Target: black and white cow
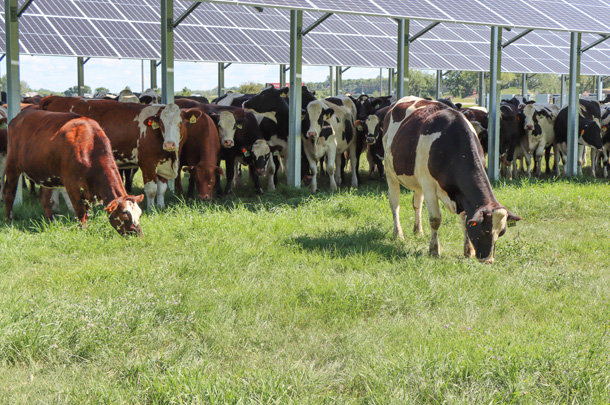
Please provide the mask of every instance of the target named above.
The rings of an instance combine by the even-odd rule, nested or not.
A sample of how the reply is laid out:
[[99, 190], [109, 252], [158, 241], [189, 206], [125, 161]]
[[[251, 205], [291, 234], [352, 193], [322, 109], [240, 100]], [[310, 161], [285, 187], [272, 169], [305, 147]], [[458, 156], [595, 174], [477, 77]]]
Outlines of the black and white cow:
[[610, 131], [608, 131], [608, 127], [610, 124], [610, 103], [601, 105], [601, 132], [603, 148], [603, 151], [598, 151], [592, 148], [591, 150], [592, 154], [592, 161], [597, 169], [600, 162], [602, 166], [602, 174], [604, 177], [608, 177], [608, 172], [610, 164]]
[[511, 213], [495, 198], [484, 168], [484, 154], [473, 127], [463, 114], [439, 102], [413, 97], [405, 97], [392, 106], [384, 121], [385, 168], [389, 191], [389, 198], [394, 221], [394, 232], [400, 239], [404, 239], [399, 217], [400, 184], [414, 191], [413, 204], [415, 215], [414, 233], [422, 233], [421, 212], [424, 198], [428, 210], [431, 228], [430, 254], [440, 256], [438, 232], [441, 222], [441, 213], [438, 201], [440, 199], [449, 211], [461, 215], [464, 229], [464, 253], [466, 257], [476, 256], [479, 261], [489, 263], [494, 262], [494, 250], [497, 239], [505, 233], [508, 221], [517, 221], [521, 218]]
[[[591, 101], [580, 99], [579, 104], [578, 143], [578, 174], [582, 174], [582, 164], [586, 145], [599, 151], [603, 149], [601, 130], [601, 113], [600, 104], [595, 101]], [[565, 158], [567, 154], [568, 118], [568, 106], [562, 108], [557, 117], [554, 124], [556, 140], [558, 145], [558, 148], [562, 154], [564, 159], [564, 173], [567, 169]], [[595, 177], [595, 171], [593, 167], [592, 174]]]
[[357, 171], [356, 140], [354, 122], [355, 107], [347, 96], [342, 105], [338, 105], [337, 101], [318, 100], [310, 102], [307, 107], [304, 119], [306, 127], [305, 136], [303, 147], [313, 175], [311, 186], [313, 192], [317, 192], [317, 184], [318, 162], [321, 158], [326, 157], [326, 168], [330, 178], [331, 191], [335, 191], [341, 184], [341, 172], [337, 169], [341, 167], [341, 157], [345, 151], [349, 152], [352, 169], [352, 187], [358, 187]]
[[379, 173], [381, 179], [384, 177], [384, 170], [383, 161], [384, 157], [383, 134], [383, 124], [386, 113], [387, 113], [391, 107], [387, 106], [378, 110], [373, 114], [369, 115], [363, 123], [361, 120], [356, 121], [356, 127], [358, 132], [362, 132], [364, 137], [367, 148], [367, 159], [369, 163], [369, 179], [372, 179], [373, 173], [376, 167]]
[[[530, 169], [531, 161], [531, 157], [534, 157], [534, 175], [539, 177], [541, 169], [542, 156], [549, 147], [553, 147], [555, 156], [558, 156], [557, 144], [555, 134], [554, 124], [559, 112], [559, 107], [553, 104], [546, 104], [533, 103], [525, 105], [522, 111], [524, 133], [527, 138], [525, 158], [527, 163], [527, 176], [530, 177], [531, 173]], [[555, 159], [554, 169], [555, 175], [559, 175], [559, 167], [557, 159]], [[550, 167], [550, 163], [547, 157], [547, 172]]]

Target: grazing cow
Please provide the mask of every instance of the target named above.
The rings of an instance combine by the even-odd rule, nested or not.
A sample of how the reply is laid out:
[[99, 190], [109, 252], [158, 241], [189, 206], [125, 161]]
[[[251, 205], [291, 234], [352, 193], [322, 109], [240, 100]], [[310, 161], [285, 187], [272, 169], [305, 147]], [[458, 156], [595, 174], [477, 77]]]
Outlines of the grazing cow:
[[[582, 159], [584, 155], [585, 146], [589, 146], [593, 149], [602, 151], [603, 147], [601, 132], [601, 110], [598, 102], [579, 99], [578, 145], [578, 174], [582, 174]], [[564, 172], [567, 172], [567, 166], [565, 160], [567, 153], [568, 119], [568, 108], [566, 105], [559, 113], [555, 121], [554, 125], [556, 140], [558, 147], [564, 158]], [[595, 176], [595, 168], [592, 166], [592, 175]]]
[[[555, 134], [554, 124], [559, 112], [559, 107], [553, 104], [543, 104], [534, 103], [530, 104], [526, 104], [522, 110], [524, 132], [527, 138], [525, 158], [527, 163], [527, 177], [531, 176], [530, 167], [530, 156], [534, 156], [534, 175], [539, 177], [541, 170], [541, 163], [543, 154], [547, 148], [552, 146], [556, 156], [558, 156], [557, 144]], [[559, 165], [556, 157], [554, 165], [555, 175], [559, 175]], [[550, 163], [547, 157], [547, 169], [550, 169]]]
[[387, 106], [368, 116], [363, 124], [361, 120], [356, 121], [356, 126], [359, 131], [362, 129], [367, 147], [367, 158], [369, 162], [369, 178], [371, 180], [376, 166], [377, 168], [381, 179], [384, 177], [384, 170], [383, 161], [384, 157], [383, 134], [383, 124], [386, 113], [387, 113], [391, 107]]
[[[220, 144], [218, 131], [214, 122], [209, 116], [202, 111], [198, 111], [201, 116], [197, 120], [195, 124], [188, 126], [187, 134], [187, 138], [181, 150], [180, 157], [180, 167], [185, 166], [185, 171], [190, 172], [188, 195], [191, 196], [193, 191], [193, 186], [196, 182], [199, 198], [206, 201], [212, 200], [212, 195], [216, 180], [216, 176], [224, 173], [217, 164], [220, 151]], [[179, 180], [176, 184], [177, 190], [182, 191], [181, 184]]]
[[341, 173], [336, 168], [341, 166], [341, 157], [345, 150], [349, 152], [352, 168], [352, 187], [358, 187], [357, 170], [358, 170], [357, 161], [354, 122], [355, 107], [347, 97], [342, 106], [328, 100], [318, 100], [310, 102], [307, 106], [305, 120], [307, 129], [303, 145], [313, 176], [311, 184], [312, 193], [317, 191], [317, 162], [325, 155], [327, 163], [327, 173], [329, 174], [331, 190], [335, 191], [341, 184]]
[[130, 90], [129, 89], [125, 89], [120, 92], [120, 93], [118, 97], [118, 101], [124, 103], [138, 103], [139, 105], [140, 101], [139, 98]]
[[[10, 219], [19, 177], [21, 173], [47, 189], [65, 187], [78, 219], [85, 225], [87, 217], [88, 203], [94, 203], [96, 198], [103, 202], [111, 224], [121, 235], [134, 234], [141, 235], [140, 219], [141, 213], [138, 203], [142, 201], [144, 196], [133, 196], [127, 194], [120, 180], [117, 166], [113, 157], [110, 143], [100, 126], [96, 121], [70, 113], [61, 113], [36, 110], [21, 111], [10, 123], [6, 169], [7, 180], [4, 192], [6, 217]], [[44, 193], [43, 203], [47, 217], [52, 218], [49, 190]]]
[[178, 156], [179, 148], [186, 138], [187, 125], [192, 124], [192, 120], [197, 118], [194, 112], [183, 112], [175, 104], [147, 106], [133, 103], [120, 103], [110, 100], [82, 100], [77, 98], [50, 96], [41, 101], [41, 109], [63, 112], [73, 112], [96, 120], [102, 127], [110, 140], [117, 163], [121, 168], [130, 168], [139, 167], [142, 171], [148, 210], [152, 208], [156, 197], [157, 206], [164, 207], [164, 195], [167, 188], [167, 179], [176, 179], [178, 171]]
[[161, 98], [155, 90], [151, 88], [149, 88], [142, 93], [139, 98], [139, 102], [142, 104], [158, 104], [161, 102]]
[[464, 253], [466, 257], [476, 256], [481, 262], [490, 263], [494, 262], [494, 251], [496, 240], [506, 232], [507, 221], [517, 221], [521, 218], [511, 213], [495, 198], [484, 168], [484, 154], [473, 127], [461, 113], [439, 102], [413, 97], [405, 97], [392, 106], [384, 121], [385, 168], [389, 191], [389, 198], [394, 221], [394, 232], [400, 239], [404, 239], [399, 217], [400, 184], [414, 191], [413, 204], [415, 215], [414, 233], [422, 233], [421, 212], [424, 198], [428, 210], [432, 232], [429, 250], [432, 255], [440, 256], [438, 232], [441, 222], [441, 212], [438, 202], [439, 198], [450, 212], [461, 214], [464, 230]]

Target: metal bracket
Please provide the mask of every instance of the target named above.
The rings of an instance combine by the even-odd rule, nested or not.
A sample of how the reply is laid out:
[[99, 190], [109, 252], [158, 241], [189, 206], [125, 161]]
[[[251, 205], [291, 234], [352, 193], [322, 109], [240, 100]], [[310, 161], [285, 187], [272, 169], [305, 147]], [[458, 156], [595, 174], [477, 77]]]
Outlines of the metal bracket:
[[183, 20], [195, 10], [198, 6], [202, 4], [201, 2], [195, 2], [186, 10], [177, 18], [175, 20], [172, 24], [172, 28], [176, 28]]
[[534, 30], [533, 29], [529, 29], [522, 32], [511, 39], [507, 41], [503, 44], [501, 45], [502, 47], [503, 48], [507, 46], [521, 38], [530, 33]]
[[288, 72], [290, 70], [290, 66], [288, 66], [284, 68], [284, 72]]
[[308, 33], [327, 19], [334, 14], [329, 12], [330, 13], [326, 13], [321, 17], [319, 18], [313, 23], [308, 27], [302, 30], [301, 33], [301, 37], [305, 36]]
[[265, 10], [264, 9], [263, 7], [254, 6], [253, 8], [257, 11], [261, 13]]
[[82, 65], [85, 65], [91, 58], [92, 57], [87, 57], [87, 58], [83, 60]]
[[439, 22], [434, 22], [412, 36], [407, 35], [408, 42], [412, 42], [414, 41], [435, 27], [441, 23]]
[[26, 0], [22, 6], [21, 6], [17, 12], [17, 16], [18, 18], [26, 11], [33, 1], [34, 0]]
[[346, 67], [346, 68], [341, 70], [341, 73], [343, 73], [350, 69], [352, 67]]
[[3, 54], [0, 58], [0, 62], [5, 58], [6, 54]]
[[590, 44], [583, 48], [581, 48], [580, 53], [583, 53], [597, 45], [605, 41], [610, 38], [610, 35], [604, 35], [603, 37], [598, 40]]
[[223, 64], [223, 69], [226, 70], [231, 64], [232, 66], [232, 63], [229, 63], [225, 64], [227, 65]]

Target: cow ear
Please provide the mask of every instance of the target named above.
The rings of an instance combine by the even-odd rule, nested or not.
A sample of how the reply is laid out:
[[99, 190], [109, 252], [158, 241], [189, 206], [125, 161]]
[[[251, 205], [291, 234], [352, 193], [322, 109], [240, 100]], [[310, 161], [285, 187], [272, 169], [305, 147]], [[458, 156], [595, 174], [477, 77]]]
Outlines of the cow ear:
[[354, 124], [358, 131], [363, 131], [364, 129], [364, 127], [361, 120], [356, 120]]
[[118, 202], [116, 200], [112, 200], [103, 210], [109, 213], [113, 212], [118, 206]]
[[285, 98], [288, 96], [289, 91], [289, 87], [283, 87], [285, 88], [280, 89], [280, 97]]
[[302, 110], [301, 120], [304, 120], [306, 116], [306, 110]]
[[237, 120], [235, 125], [237, 129], [243, 129], [245, 121], [244, 119], [239, 119]]
[[483, 209], [478, 209], [480, 210], [475, 211], [475, 213], [471, 219], [467, 221], [467, 225], [470, 226], [474, 227], [483, 222], [484, 218], [483, 213]]
[[152, 117], [148, 117], [145, 121], [145, 125], [149, 126], [154, 130], [160, 128], [159, 119], [159, 118], [155, 116], [150, 116]]
[[331, 108], [327, 108], [329, 109], [324, 109], [322, 113], [325, 120], [327, 120], [331, 118], [334, 113], [334, 110]]
[[215, 173], [220, 175], [225, 176], [225, 174], [222, 168], [218, 166], [216, 166], [215, 169]]
[[196, 109], [191, 109], [184, 112], [182, 114], [184, 119], [185, 119], [191, 124], [195, 124], [202, 114], [202, 112]]
[[141, 203], [144, 199], [144, 194], [141, 194], [137, 196], [130, 196], [126, 197], [135, 203]]
[[510, 221], [519, 221], [523, 218], [507, 210], [508, 214], [507, 220]]

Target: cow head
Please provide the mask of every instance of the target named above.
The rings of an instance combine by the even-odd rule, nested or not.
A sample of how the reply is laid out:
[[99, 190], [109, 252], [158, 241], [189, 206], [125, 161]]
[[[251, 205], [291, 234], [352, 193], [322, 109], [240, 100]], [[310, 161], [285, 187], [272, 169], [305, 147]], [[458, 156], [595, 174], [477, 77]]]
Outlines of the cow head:
[[595, 120], [583, 120], [581, 117], [579, 124], [579, 142], [596, 149], [601, 150], [603, 149], [602, 136], [602, 130], [599, 123]]
[[376, 114], [372, 114], [367, 117], [365, 124], [366, 134], [366, 144], [372, 145], [376, 143], [379, 138], [383, 136], [382, 125], [383, 123]]
[[494, 260], [494, 251], [496, 242], [506, 231], [508, 221], [518, 221], [522, 218], [510, 212], [502, 206], [494, 207], [490, 205], [485, 205], [478, 208], [470, 219], [464, 216], [464, 219], [467, 235], [475, 251], [477, 259], [482, 262], [491, 264]]
[[271, 154], [271, 150], [267, 142], [263, 139], [257, 139], [253, 145], [243, 148], [241, 152], [242, 152], [244, 161], [249, 165], [254, 166], [254, 175], [260, 176], [264, 174], [266, 166], [269, 160]]
[[306, 113], [306, 120], [309, 124], [306, 133], [306, 138], [314, 140], [322, 138], [326, 139], [330, 136], [334, 134], [334, 129], [330, 123], [335, 111], [331, 108], [328, 108], [324, 102], [320, 101], [314, 101], [307, 106]]
[[276, 110], [278, 103], [283, 102], [287, 99], [289, 91], [288, 86], [281, 89], [276, 89], [271, 86], [266, 88], [256, 95], [243, 103], [243, 108], [254, 110], [261, 113], [268, 112]]
[[216, 181], [216, 175], [220, 175], [225, 176], [225, 174], [221, 167], [201, 161], [197, 165], [184, 168], [184, 171], [189, 171], [190, 175], [194, 178], [197, 186], [199, 199], [206, 201], [211, 201], [213, 198], [213, 191]]
[[540, 121], [548, 117], [548, 113], [544, 110], [537, 110], [533, 104], [527, 104], [523, 109], [523, 114], [524, 120], [523, 125], [527, 135], [536, 137], [540, 136], [542, 132], [540, 124]]
[[233, 112], [229, 111], [221, 111], [219, 114], [215, 113], [211, 114], [212, 118], [216, 121], [219, 132], [220, 142], [223, 148], [230, 148], [234, 146], [235, 134], [237, 130], [241, 130], [244, 128], [246, 121], [244, 118], [236, 118]]
[[196, 122], [203, 113], [195, 108], [187, 111], [181, 111], [177, 105], [172, 103], [167, 105], [161, 111], [160, 116], [150, 116], [145, 121], [146, 125], [150, 126], [153, 130], [160, 129], [163, 139], [163, 149], [170, 152], [178, 151], [181, 141], [185, 139], [187, 129], [184, 124], [188, 123], [192, 124]]
[[140, 225], [140, 219], [142, 212], [138, 204], [143, 201], [144, 196], [143, 194], [138, 196], [128, 195], [116, 198], [107, 205], [104, 209], [108, 214], [110, 223], [117, 231], [120, 235], [135, 235], [142, 236], [142, 231]]

